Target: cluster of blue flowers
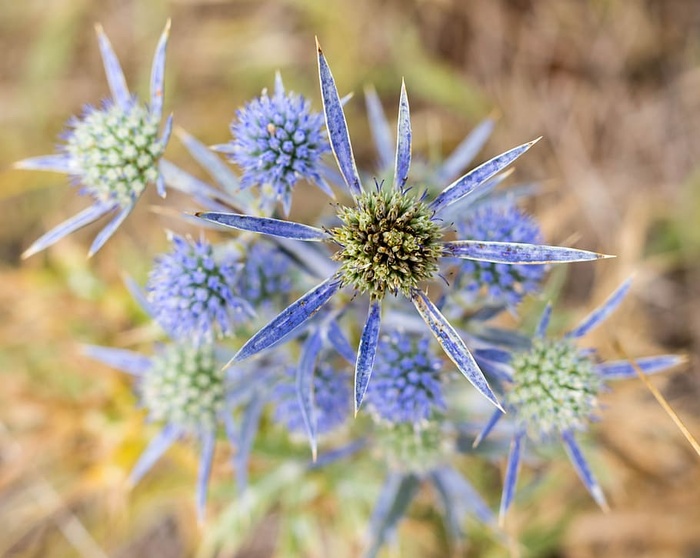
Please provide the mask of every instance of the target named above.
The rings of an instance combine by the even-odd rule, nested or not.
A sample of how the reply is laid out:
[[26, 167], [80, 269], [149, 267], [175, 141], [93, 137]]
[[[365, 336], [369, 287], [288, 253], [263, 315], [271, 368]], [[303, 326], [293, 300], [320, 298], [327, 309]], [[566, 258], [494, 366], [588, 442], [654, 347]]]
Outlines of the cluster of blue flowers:
[[[88, 346], [88, 355], [135, 376], [135, 388], [150, 417], [164, 426], [133, 469], [132, 480], [137, 482], [177, 438], [192, 436], [202, 447], [196, 498], [199, 516], [203, 519], [215, 444], [221, 429], [232, 446], [239, 491], [247, 486], [247, 462], [266, 411], [295, 439], [301, 437], [309, 442], [315, 467], [359, 453], [386, 459], [387, 476], [370, 523], [370, 556], [395, 534], [398, 522], [422, 484], [431, 484], [444, 511], [449, 534], [460, 539], [467, 513], [492, 526], [495, 515], [454, 465], [454, 456], [467, 450], [455, 441], [475, 396], [488, 400], [493, 412], [474, 441], [474, 448], [501, 423], [510, 423], [503, 431], [512, 436], [500, 509], [502, 517], [512, 502], [526, 437], [538, 445], [559, 438], [591, 496], [605, 508], [605, 498], [575, 438], [600, 411], [598, 396], [608, 380], [633, 376], [635, 367], [626, 361], [602, 363], [594, 351], [574, 344], [618, 308], [631, 283], [625, 282], [607, 301], [562, 338], [545, 337], [552, 308], [548, 305], [533, 336], [483, 325], [504, 310], [517, 315], [522, 298], [539, 294], [549, 265], [596, 260], [607, 256], [588, 251], [544, 244], [538, 223], [519, 208], [517, 191], [500, 188], [508, 167], [538, 141], [526, 142], [467, 171], [494, 125], [486, 120], [439, 166], [422, 170], [420, 181], [411, 178], [412, 132], [407, 89], [401, 84], [395, 145], [381, 102], [371, 88], [365, 97], [382, 173], [394, 171], [391, 180], [363, 179], [355, 160], [341, 97], [321, 47], [317, 49], [322, 112], [315, 112], [309, 99], [286, 90], [278, 73], [272, 96], [266, 91], [238, 110], [231, 126], [232, 142], [213, 148], [228, 155], [240, 175], [185, 131], [178, 134], [187, 149], [217, 182], [209, 185], [162, 158], [170, 135], [171, 118], [160, 131], [168, 24], [155, 51], [149, 103], [143, 106], [128, 91], [117, 58], [100, 27], [97, 35], [112, 96], [99, 109], [88, 108], [81, 118], [71, 120], [61, 153], [21, 161], [20, 168], [64, 172], [94, 201], [89, 208], [42, 236], [24, 254], [30, 256], [112, 211], [119, 212], [94, 241], [89, 254], [97, 252], [125, 219], [149, 183], [164, 197], [167, 187], [186, 193], [192, 200], [198, 239], [169, 233], [171, 251], [157, 256], [144, 288], [134, 287], [133, 294], [169, 338], [148, 357], [125, 349]], [[337, 202], [313, 225], [286, 220], [297, 182], [313, 183]], [[662, 371], [681, 362], [673, 355], [638, 359], [637, 363], [647, 373]], [[202, 233], [213, 228], [222, 230], [211, 243]], [[482, 405], [474, 404], [474, 420], [479, 420]]]

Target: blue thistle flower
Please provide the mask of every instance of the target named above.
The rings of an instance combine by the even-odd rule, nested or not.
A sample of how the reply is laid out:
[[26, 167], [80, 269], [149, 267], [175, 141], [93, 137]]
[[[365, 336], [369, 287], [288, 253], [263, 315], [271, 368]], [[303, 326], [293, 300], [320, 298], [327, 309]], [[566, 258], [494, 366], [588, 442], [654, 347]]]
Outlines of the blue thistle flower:
[[232, 141], [227, 144], [215, 146], [216, 150], [226, 153], [242, 169], [241, 186], [247, 188], [259, 185], [262, 197], [271, 205], [281, 200], [286, 215], [291, 208], [291, 193], [298, 180], [304, 179], [315, 184], [331, 197], [333, 193], [321, 175], [321, 156], [330, 150], [323, 132], [323, 116], [311, 110], [310, 102], [300, 95], [285, 91], [281, 76], [277, 72], [274, 93], [271, 97], [265, 89], [260, 96], [247, 104], [236, 112], [237, 120], [231, 124]]
[[72, 118], [69, 122], [69, 129], [64, 135], [66, 142], [59, 154], [35, 157], [15, 163], [16, 168], [67, 173], [81, 188], [80, 193], [90, 196], [94, 204], [46, 233], [31, 245], [22, 255], [26, 258], [44, 249], [70, 234], [110, 213], [117, 212], [113, 220], [98, 234], [90, 248], [89, 255], [96, 253], [113, 234], [131, 212], [148, 183], [155, 183], [159, 194], [165, 197], [165, 185], [159, 163], [168, 141], [172, 126], [172, 117], [167, 118], [162, 135], [158, 137], [163, 105], [165, 56], [170, 26], [168, 21], [156, 49], [152, 69], [149, 105], [143, 107], [129, 92], [121, 67], [108, 39], [99, 24], [96, 29], [102, 57], [112, 97], [100, 109], [88, 107], [81, 118]]
[[373, 381], [367, 392], [367, 402], [381, 419], [394, 423], [408, 423], [417, 424], [429, 419], [436, 410], [444, 410], [446, 406], [444, 401], [439, 373], [443, 363], [433, 355], [427, 338], [418, 338], [399, 332], [394, 332], [379, 340], [373, 374]]
[[274, 301], [284, 300], [292, 290], [291, 263], [289, 258], [279, 249], [264, 242], [257, 242], [249, 246], [246, 253], [246, 261], [237, 279], [237, 288], [241, 295], [256, 308], [272, 305]]
[[361, 337], [355, 371], [355, 411], [359, 409], [371, 376], [378, 343], [382, 300], [389, 293], [410, 298], [419, 313], [460, 372], [490, 401], [500, 409], [500, 404], [463, 340], [419, 285], [437, 277], [438, 261], [445, 256], [507, 264], [536, 264], [592, 260], [607, 256], [590, 252], [562, 247], [476, 240], [444, 241], [441, 212], [478, 189], [530, 148], [535, 142], [526, 143], [488, 161], [452, 183], [430, 202], [405, 188], [411, 160], [411, 128], [407, 93], [403, 83], [400, 96], [395, 167], [393, 184], [386, 189], [379, 185], [375, 189], [364, 190], [358, 174], [340, 98], [329, 67], [319, 46], [318, 57], [322, 98], [331, 147], [354, 205], [337, 209], [341, 225], [328, 230], [283, 220], [232, 213], [207, 212], [196, 214], [204, 220], [233, 228], [296, 240], [333, 243], [339, 248], [332, 258], [340, 262], [340, 269], [293, 303], [250, 339], [234, 357], [234, 361], [242, 360], [270, 347], [316, 314], [342, 287], [349, 286], [370, 296], [369, 313]]
[[236, 322], [244, 321], [254, 315], [253, 309], [244, 298], [239, 297], [236, 289], [239, 272], [242, 267], [234, 253], [222, 251], [216, 258], [212, 245], [203, 238], [196, 240], [184, 238], [173, 234], [170, 239], [172, 243], [172, 251], [156, 258], [155, 265], [150, 273], [147, 286], [149, 310], [153, 317], [174, 340], [212, 341], [216, 334], [230, 335]]
[[[545, 265], [511, 265], [486, 261], [466, 260], [459, 264], [454, 288], [465, 293], [473, 301], [484, 288], [488, 301], [496, 304], [503, 303], [512, 307], [518, 304], [524, 295], [537, 291], [546, 269]], [[456, 222], [458, 238], [469, 240], [482, 240], [500, 242], [514, 242], [530, 244], [538, 244], [542, 242], [541, 230], [535, 220], [522, 212], [514, 204], [492, 203], [485, 203]]]
[[[313, 412], [315, 416], [317, 434], [326, 434], [341, 425], [347, 420], [350, 410], [348, 403], [350, 394], [348, 374], [339, 370], [327, 363], [321, 363], [316, 366], [313, 379], [313, 391], [314, 403]], [[276, 385], [271, 398], [275, 401], [275, 410], [274, 419], [277, 423], [284, 424], [291, 433], [307, 433], [306, 419], [303, 414], [295, 382], [298, 372], [293, 368], [288, 370], [285, 378]]]
[[[545, 335], [551, 314], [551, 307], [547, 306], [540, 321], [530, 349], [514, 354], [511, 360], [512, 381], [506, 397], [506, 407], [517, 425], [511, 444], [502, 495], [500, 513], [502, 519], [513, 500], [526, 435], [536, 442], [549, 441], [555, 436], [560, 437], [576, 471], [594, 499], [604, 509], [608, 508], [603, 492], [584, 457], [575, 437], [576, 432], [584, 431], [599, 409], [598, 395], [608, 380], [632, 377], [636, 376], [635, 367], [628, 361], [596, 362], [594, 350], [578, 348], [574, 342], [605, 321], [620, 304], [630, 288], [631, 282], [627, 280], [598, 308], [591, 313], [575, 328], [558, 339], [546, 339]], [[682, 362], [682, 358], [671, 354], [637, 359], [636, 364], [644, 373], [657, 373]], [[502, 415], [494, 413], [475, 442], [475, 446], [488, 435]]]

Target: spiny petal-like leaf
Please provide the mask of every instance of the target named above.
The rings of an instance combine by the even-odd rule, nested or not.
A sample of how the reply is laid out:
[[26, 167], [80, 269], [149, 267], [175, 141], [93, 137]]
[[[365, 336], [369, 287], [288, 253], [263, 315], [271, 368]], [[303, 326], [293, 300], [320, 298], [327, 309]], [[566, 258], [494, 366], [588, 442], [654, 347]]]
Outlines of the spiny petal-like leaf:
[[420, 487], [420, 480], [416, 475], [390, 472], [382, 488], [370, 521], [370, 546], [365, 554], [366, 558], [375, 558], [383, 545], [393, 535], [399, 522], [406, 512], [410, 504]]
[[97, 24], [95, 28], [97, 34], [99, 46], [108, 83], [111, 93], [116, 104], [122, 108], [127, 108], [131, 100], [130, 95], [122, 69], [110, 42], [105, 33], [101, 25]]
[[573, 435], [569, 430], [562, 433], [562, 439], [564, 442], [566, 451], [571, 461], [579, 476], [593, 498], [604, 511], [609, 509], [603, 492], [584, 457], [582, 452]]
[[437, 171], [437, 176], [439, 181], [444, 181], [451, 180], [460, 175], [470, 164], [483, 147], [493, 131], [495, 124], [494, 119], [486, 119], [469, 133], [446, 159]]
[[524, 440], [525, 432], [521, 431], [516, 433], [511, 442], [505, 476], [502, 496], [499, 513], [499, 522], [502, 525], [507, 511], [511, 504], [514, 496], [520, 468], [522, 450], [524, 445]]
[[296, 376], [296, 392], [301, 411], [303, 421], [308, 435], [311, 448], [313, 462], [317, 457], [317, 421], [315, 409], [314, 384], [314, 374], [316, 365], [316, 361], [322, 345], [321, 335], [318, 331], [314, 331], [304, 343]]
[[160, 119], [162, 114], [164, 91], [164, 77], [165, 71], [166, 51], [171, 24], [171, 20], [168, 19], [156, 49], [153, 61], [151, 76], [150, 91], [150, 111]]
[[239, 192], [240, 188], [240, 182], [237, 177], [223, 161], [201, 142], [179, 126], [176, 130], [176, 134], [191, 154], [202, 166], [207, 171], [211, 177], [230, 193], [235, 192], [237, 197], [241, 194], [247, 202], [250, 195], [246, 192]]
[[88, 252], [88, 257], [91, 257], [100, 250], [111, 237], [130, 214], [135, 206], [134, 201], [121, 210], [98, 234], [95, 238]]
[[369, 308], [368, 317], [364, 326], [361, 338], [355, 370], [355, 384], [354, 389], [355, 415], [358, 412], [367, 389], [370, 379], [376, 354], [379, 334], [380, 325], [381, 303], [378, 301], [372, 301]]
[[503, 415], [503, 413], [499, 410], [495, 410], [492, 414], [484, 427], [481, 431], [477, 436], [473, 443], [472, 447], [476, 448], [490, 433], [495, 426]]
[[237, 490], [240, 495], [246, 490], [248, 482], [248, 467], [249, 459], [255, 437], [260, 425], [260, 420], [265, 403], [265, 399], [260, 389], [255, 389], [250, 399], [242, 414], [240, 427], [238, 431], [238, 443], [236, 447], [236, 454], [234, 457], [234, 464], [236, 475]]
[[196, 487], [196, 505], [198, 522], [201, 526], [204, 523], [207, 497], [208, 486], [211, 473], [213, 460], [216, 441], [216, 436], [214, 431], [206, 431], [201, 437], [200, 459]]
[[460, 371], [472, 384], [475, 388], [498, 408], [503, 409], [497, 398], [489, 386], [484, 376], [464, 342], [451, 325], [422, 291], [414, 288], [411, 298], [417, 310], [432, 332], [441, 346]]
[[446, 256], [489, 262], [519, 265], [528, 264], [543, 264], [580, 262], [612, 257], [612, 256], [581, 250], [564, 247], [511, 242], [470, 240], [460, 240], [462, 241], [445, 242], [443, 245]]
[[631, 283], [631, 279], [628, 279], [615, 291], [610, 296], [603, 304], [586, 317], [577, 327], [566, 334], [566, 338], [580, 338], [596, 327], [609, 317], [619, 306], [629, 290]]
[[[634, 364], [646, 374], [652, 374], [664, 371], [685, 362], [686, 358], [676, 355], [660, 355], [658, 356], [646, 357], [634, 359]], [[606, 379], [620, 379], [633, 378], [637, 376], [635, 368], [630, 360], [620, 360], [598, 364], [596, 368], [600, 375]]]
[[289, 306], [245, 343], [234, 357], [233, 361], [242, 361], [273, 345], [316, 314], [327, 301], [340, 289], [341, 283], [336, 277], [331, 277], [315, 287]]
[[149, 444], [139, 458], [129, 476], [129, 482], [132, 486], [138, 483], [145, 473], [149, 471], [155, 463], [177, 439], [181, 434], [180, 430], [176, 427], [172, 425], [166, 425], [162, 430]]
[[231, 213], [201, 212], [194, 214], [199, 218], [228, 227], [236, 229], [296, 240], [309, 241], [320, 241], [329, 239], [328, 234], [323, 230], [315, 227], [288, 221], [270, 218]]
[[224, 203], [229, 207], [242, 213], [246, 213], [250, 212], [250, 208], [241, 203], [241, 201], [230, 196], [226, 192], [217, 189], [199, 179], [196, 178], [177, 166], [170, 162], [162, 159], [159, 164], [159, 168], [169, 186], [198, 200], [201, 200], [204, 205], [211, 205], [220, 201]]
[[336, 320], [331, 320], [328, 325], [326, 331], [326, 335], [331, 344], [340, 355], [343, 358], [350, 364], [355, 364], [357, 356], [350, 343], [338, 324]]
[[380, 100], [374, 88], [368, 86], [365, 90], [365, 97], [369, 123], [372, 136], [379, 159], [379, 167], [382, 171], [390, 169], [393, 162], [394, 155], [391, 134], [391, 130]]
[[549, 324], [552, 312], [552, 305], [548, 302], [541, 316], [536, 329], [535, 337], [540, 338], [544, 338]]
[[359, 196], [362, 192], [361, 182], [357, 170], [348, 132], [347, 125], [337, 89], [331, 72], [317, 40], [319, 75], [324, 111], [331, 147], [346, 184], [349, 190], [353, 196]]
[[402, 80], [401, 94], [399, 106], [397, 129], [397, 135], [396, 154], [394, 174], [394, 189], [402, 189], [408, 179], [411, 157], [411, 150], [412, 136], [409, 105], [404, 81]]
[[94, 204], [59, 225], [43, 235], [38, 239], [22, 254], [22, 258], [27, 258], [47, 248], [66, 236], [90, 224], [115, 209], [116, 205], [106, 205]]
[[437, 213], [471, 193], [490, 178], [502, 170], [524, 153], [540, 139], [538, 139], [519, 146], [493, 158], [463, 176], [445, 188], [441, 194], [437, 196], [429, 206]]
[[52, 154], [50, 155], [38, 156], [19, 161], [13, 164], [13, 168], [25, 170], [34, 170], [56, 172], [70, 174], [75, 173], [76, 169], [70, 157], [63, 154]]
[[115, 348], [91, 345], [85, 345], [82, 350], [86, 356], [131, 375], [140, 376], [146, 373], [150, 368], [152, 364], [151, 359], [144, 355], [125, 349], [119, 349]]

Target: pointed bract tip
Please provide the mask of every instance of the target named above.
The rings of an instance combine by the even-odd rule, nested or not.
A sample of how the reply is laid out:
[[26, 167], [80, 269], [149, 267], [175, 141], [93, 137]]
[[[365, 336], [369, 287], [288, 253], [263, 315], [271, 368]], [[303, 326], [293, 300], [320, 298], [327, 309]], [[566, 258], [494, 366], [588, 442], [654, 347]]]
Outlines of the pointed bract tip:
[[21, 254], [20, 259], [25, 260], [32, 256], [36, 253], [36, 251], [30, 247]]
[[498, 526], [500, 529], [504, 529], [505, 525], [505, 513], [499, 513], [498, 520]]
[[611, 510], [603, 493], [600, 487], [595, 487], [592, 494], [594, 499], [604, 513], [609, 513]]
[[502, 113], [499, 109], [495, 108], [486, 116], [487, 120], [491, 120], [496, 121], [501, 119]]
[[543, 137], [544, 136], [540, 136], [538, 137], [530, 142], [529, 141], [529, 146], [531, 146], [539, 142]]
[[322, 49], [317, 36], [315, 36], [315, 40], [316, 46], [318, 53], [322, 55], [323, 53]]
[[314, 445], [312, 448], [312, 462], [315, 463], [317, 462], [317, 447]]
[[609, 259], [618, 257], [616, 255], [612, 255], [600, 253], [595, 253], [597, 259]]
[[483, 439], [484, 438], [480, 435], [478, 436], [477, 437], [472, 444], [472, 449], [476, 449], [480, 444]]
[[170, 18], [169, 17], [166, 21], [166, 23], [163, 31], [163, 35], [167, 37], [169, 34], [171, 27], [172, 19]]
[[94, 28], [97, 35], [100, 36], [105, 34], [103, 26], [102, 27], [101, 23], [98, 22], [94, 24]]

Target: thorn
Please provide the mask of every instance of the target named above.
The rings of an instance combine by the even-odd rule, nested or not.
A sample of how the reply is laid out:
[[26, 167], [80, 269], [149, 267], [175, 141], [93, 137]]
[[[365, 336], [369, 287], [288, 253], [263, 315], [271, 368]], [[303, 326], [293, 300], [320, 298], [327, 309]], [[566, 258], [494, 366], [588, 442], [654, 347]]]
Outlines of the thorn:
[[99, 36], [103, 36], [105, 35], [103, 27], [101, 24], [102, 23], [97, 22], [94, 26], [96, 34]]
[[315, 36], [316, 47], [319, 54], [322, 55], [323, 55], [323, 51], [322, 50], [317, 36]]
[[163, 31], [163, 35], [167, 37], [168, 37], [170, 32], [171, 26], [171, 22], [172, 22], [171, 18], [166, 19], [166, 23]]

